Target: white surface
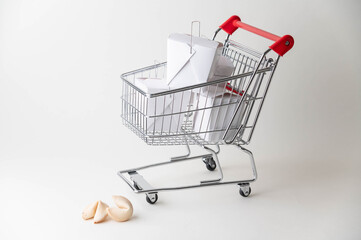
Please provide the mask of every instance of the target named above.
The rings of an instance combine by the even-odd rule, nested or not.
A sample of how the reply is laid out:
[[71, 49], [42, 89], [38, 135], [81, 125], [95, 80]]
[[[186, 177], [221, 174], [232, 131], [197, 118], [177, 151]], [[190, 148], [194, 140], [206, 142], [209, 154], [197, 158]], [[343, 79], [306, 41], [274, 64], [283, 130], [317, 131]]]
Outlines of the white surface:
[[[206, 10], [203, 1], [22, 1], [2, 0], [0, 6], [0, 239], [256, 239], [360, 239], [361, 202], [360, 147], [361, 140], [360, 31], [360, 1], [208, 1]], [[170, 32], [190, 32], [190, 21], [201, 20], [201, 34], [211, 37], [217, 26], [233, 14], [238, 14], [245, 22], [278, 34], [291, 34], [295, 39], [295, 47], [282, 59], [276, 72], [250, 148], [254, 152], [259, 172], [259, 180], [252, 185], [252, 196], [246, 199], [240, 197], [235, 186], [216, 187], [160, 194], [159, 204], [153, 206], [146, 204], [143, 196], [134, 195], [115, 174], [117, 170], [163, 160], [170, 156], [181, 154], [184, 149], [177, 147], [148, 147], [120, 123], [121, 92], [120, 73], [148, 65], [166, 58], [166, 39]], [[111, 194], [123, 194], [133, 202], [135, 217], [127, 223], [108, 222], [97, 225], [81, 220], [81, 212], [86, 205], [98, 198], [111, 205]], [[221, 157], [225, 172], [235, 177], [238, 164], [247, 168], [246, 159], [233, 148], [224, 148]], [[187, 182], [193, 179], [199, 180], [210, 175], [198, 161], [195, 168], [189, 163], [171, 170], [185, 176]], [[271, 43], [239, 30], [232, 38], [251, 42], [257, 48]], [[174, 174], [165, 178], [171, 183], [177, 179]], [[154, 173], [151, 177], [157, 184], [161, 179]], [[166, 172], [159, 169], [160, 178]]]

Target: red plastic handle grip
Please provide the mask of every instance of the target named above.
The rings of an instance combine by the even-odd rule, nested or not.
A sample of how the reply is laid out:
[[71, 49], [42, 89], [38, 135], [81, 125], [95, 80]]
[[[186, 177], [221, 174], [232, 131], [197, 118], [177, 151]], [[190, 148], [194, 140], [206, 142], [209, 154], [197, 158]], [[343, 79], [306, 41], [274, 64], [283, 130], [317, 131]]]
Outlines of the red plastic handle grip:
[[294, 40], [292, 36], [288, 35], [281, 37], [258, 28], [252, 26], [245, 23], [241, 22], [241, 20], [238, 16], [234, 15], [224, 22], [220, 27], [222, 29], [230, 35], [239, 28], [243, 29], [261, 36], [276, 42], [270, 46], [271, 49], [281, 56], [282, 56], [292, 48], [294, 44]]
[[248, 31], [256, 34], [266, 38], [273, 41], [276, 41], [280, 39], [280, 37], [271, 33], [268, 32], [252, 26], [247, 24], [240, 21], [236, 21], [232, 23], [234, 24], [233, 25], [239, 28], [241, 28]]

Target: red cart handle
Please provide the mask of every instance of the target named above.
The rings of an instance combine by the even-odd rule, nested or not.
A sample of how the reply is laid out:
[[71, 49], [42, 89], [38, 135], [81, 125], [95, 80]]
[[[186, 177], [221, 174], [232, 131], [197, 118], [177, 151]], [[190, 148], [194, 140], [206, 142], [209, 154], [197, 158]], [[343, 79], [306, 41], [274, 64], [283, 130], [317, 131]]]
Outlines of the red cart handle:
[[235, 16], [232, 16], [219, 27], [222, 29], [230, 35], [234, 32], [239, 28], [243, 29], [261, 36], [276, 42], [270, 46], [268, 47], [271, 49], [281, 56], [282, 56], [292, 48], [294, 44], [294, 40], [292, 36], [288, 35], [284, 35], [283, 37], [280, 37], [276, 35], [263, 30], [252, 26], [245, 23], [241, 22], [241, 20], [238, 16], [234, 15]]

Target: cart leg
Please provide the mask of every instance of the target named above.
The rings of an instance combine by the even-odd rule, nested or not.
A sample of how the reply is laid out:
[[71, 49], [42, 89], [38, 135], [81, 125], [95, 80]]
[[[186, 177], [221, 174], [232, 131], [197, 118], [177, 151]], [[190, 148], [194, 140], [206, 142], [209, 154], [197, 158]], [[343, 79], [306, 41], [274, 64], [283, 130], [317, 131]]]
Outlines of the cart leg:
[[[249, 156], [252, 169], [253, 177], [250, 181], [255, 181], [257, 178], [257, 172], [255, 163], [253, 155], [253, 153], [249, 150], [239, 145], [237, 145], [239, 148]], [[251, 191], [250, 183], [248, 182], [244, 182], [242, 183], [238, 183], [239, 187], [240, 187], [239, 191], [240, 195], [244, 197], [248, 197], [250, 195]]]
[[201, 145], [204, 149], [212, 153], [212, 157], [218, 167], [220, 175], [220, 177], [216, 179], [208, 180], [201, 181], [201, 184], [204, 184], [214, 182], [219, 182], [223, 180], [223, 173], [222, 168], [218, 159], [217, 153], [218, 154], [220, 150], [220, 149], [218, 145], [217, 144], [218, 150], [216, 151], [204, 145]]
[[253, 153], [249, 150], [239, 145], [235, 145], [237, 146], [244, 152], [249, 156], [252, 169], [253, 175], [252, 181], [253, 181], [257, 180], [258, 174], [257, 176], [257, 171], [254, 158], [253, 155]]
[[[212, 153], [212, 156], [204, 156], [202, 157], [202, 161], [206, 164], [206, 168], [210, 171], [214, 171], [216, 169], [217, 165], [219, 165], [221, 176], [221, 178], [212, 180], [202, 181], [201, 182], [201, 183], [214, 182], [221, 181], [223, 178], [223, 174], [217, 157], [212, 157], [214, 154], [215, 156], [220, 153], [220, 148], [219, 144], [216, 144], [216, 150], [211, 149], [211, 148], [206, 146], [202, 144], [193, 137], [191, 136], [187, 136], [191, 138], [201, 147]], [[186, 141], [188, 140], [185, 137]], [[188, 146], [188, 143], [187, 144]], [[188, 147], [189, 149], [189, 146]]]
[[[213, 157], [211, 156], [205, 156], [207, 157], [203, 157], [202, 160], [206, 165], [206, 168], [210, 171], [214, 171], [216, 169], [217, 165]], [[219, 154], [220, 150], [220, 148], [218, 144], [216, 144], [216, 148], [215, 153], [218, 154]]]
[[191, 152], [190, 148], [187, 141], [186, 142], [187, 154], [181, 156], [171, 157], [171, 161], [175, 161], [184, 159], [190, 156]]

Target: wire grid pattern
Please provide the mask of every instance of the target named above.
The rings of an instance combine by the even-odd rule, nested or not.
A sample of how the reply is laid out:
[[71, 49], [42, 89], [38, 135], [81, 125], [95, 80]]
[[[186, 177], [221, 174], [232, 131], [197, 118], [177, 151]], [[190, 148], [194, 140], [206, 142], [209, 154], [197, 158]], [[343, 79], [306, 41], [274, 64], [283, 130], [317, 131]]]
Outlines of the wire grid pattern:
[[[222, 137], [233, 116], [234, 119], [230, 127], [229, 134], [237, 134], [234, 143], [239, 144], [246, 144], [250, 142], [257, 118], [257, 113], [260, 109], [260, 101], [263, 100], [269, 84], [270, 78], [263, 78], [267, 73], [274, 70], [273, 60], [264, 58], [260, 65], [261, 73], [256, 73], [254, 79], [250, 84], [251, 76], [261, 58], [262, 54], [234, 41], [226, 41], [222, 53], [232, 61], [234, 69], [231, 77], [218, 79], [216, 81], [153, 94], [146, 94], [135, 85], [135, 79], [140, 78], [166, 78], [166, 63], [158, 64], [123, 74], [122, 109], [123, 124], [131, 130], [149, 145], [169, 145], [200, 144], [204, 145], [223, 144]], [[236, 106], [242, 101], [238, 110]], [[249, 83], [248, 91], [245, 91]]]

